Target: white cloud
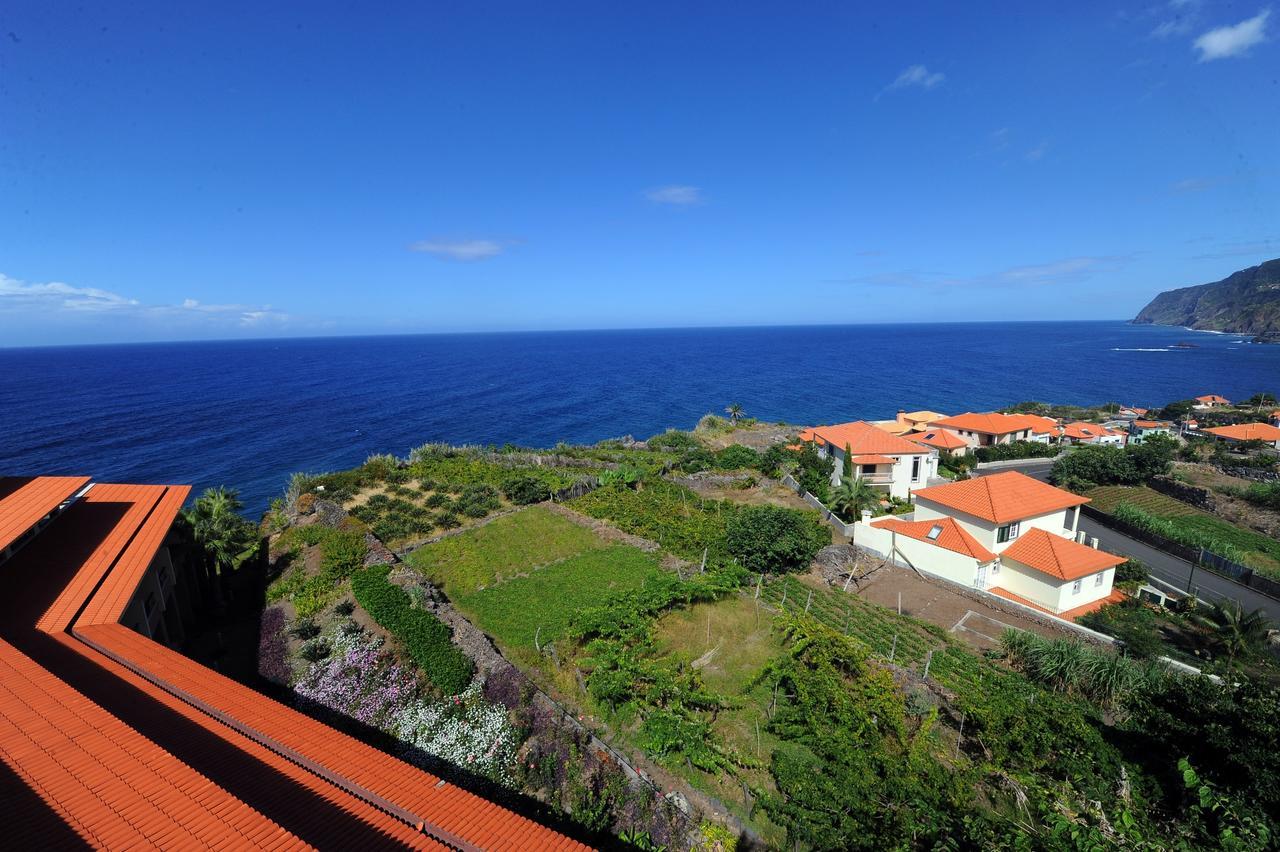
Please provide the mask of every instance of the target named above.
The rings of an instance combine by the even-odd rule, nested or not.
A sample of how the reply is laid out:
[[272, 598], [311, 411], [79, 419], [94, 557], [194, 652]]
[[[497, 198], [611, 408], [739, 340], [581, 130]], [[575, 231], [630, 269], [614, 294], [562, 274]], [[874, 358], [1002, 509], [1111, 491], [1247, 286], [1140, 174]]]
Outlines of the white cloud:
[[700, 187], [685, 185], [667, 185], [647, 190], [644, 194], [648, 200], [655, 203], [688, 206], [702, 203], [704, 199]]
[[135, 320], [183, 327], [202, 326], [209, 328], [238, 328], [285, 325], [293, 318], [268, 306], [233, 304], [205, 304], [189, 298], [178, 304], [145, 304], [139, 300], [101, 289], [78, 287], [58, 282], [28, 283], [0, 274], [0, 315], [15, 315], [30, 314], [37, 319], [48, 321], [94, 315], [124, 320]]
[[1049, 145], [1048, 141], [1042, 141], [1039, 145], [1029, 150], [1024, 154], [1024, 158], [1029, 162], [1036, 162], [1042, 159], [1048, 151]]
[[1150, 33], [1150, 37], [1157, 39], [1167, 39], [1188, 34], [1199, 24], [1201, 0], [1170, 0], [1166, 5], [1149, 10], [1149, 14], [1168, 17], [1158, 23]]
[[503, 243], [490, 239], [464, 239], [460, 240], [438, 239], [429, 239], [413, 243], [409, 247], [411, 251], [426, 253], [442, 259], [466, 262], [482, 260], [501, 254], [505, 248]]
[[1221, 27], [1205, 32], [1194, 41], [1194, 48], [1200, 52], [1199, 61], [1203, 62], [1246, 55], [1249, 49], [1266, 40], [1266, 24], [1270, 14], [1270, 9], [1266, 8], [1251, 18], [1234, 25]]
[[917, 87], [928, 90], [936, 87], [945, 81], [945, 74], [941, 72], [930, 72], [926, 66], [917, 64], [910, 66], [901, 72], [895, 80], [888, 86], [886, 90], [897, 90], [906, 88]]
[[1000, 289], [1057, 286], [1084, 282], [1104, 273], [1114, 271], [1130, 261], [1133, 257], [1125, 255], [1079, 256], [1037, 264], [1015, 266], [996, 272], [964, 276], [951, 274], [910, 270], [845, 279], [846, 283], [868, 284], [882, 286], [939, 291], [959, 289]]

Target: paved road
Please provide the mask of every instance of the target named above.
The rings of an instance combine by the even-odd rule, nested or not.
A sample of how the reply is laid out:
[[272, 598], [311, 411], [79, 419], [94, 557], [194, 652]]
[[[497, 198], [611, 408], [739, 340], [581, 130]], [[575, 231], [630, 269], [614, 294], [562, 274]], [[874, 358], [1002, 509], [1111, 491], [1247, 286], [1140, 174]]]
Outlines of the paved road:
[[1137, 559], [1144, 563], [1152, 575], [1170, 584], [1179, 590], [1186, 590], [1189, 579], [1199, 598], [1211, 601], [1226, 598], [1239, 602], [1246, 610], [1261, 609], [1272, 620], [1280, 623], [1280, 602], [1246, 587], [1122, 534], [1081, 514], [1078, 528], [1098, 538], [1100, 547], [1111, 552]]
[[1037, 458], [1035, 459], [1019, 460], [1006, 466], [986, 468], [975, 468], [970, 472], [975, 476], [985, 476], [1008, 471], [1015, 470], [1035, 479], [1047, 482], [1049, 473], [1055, 460], [1051, 458]]

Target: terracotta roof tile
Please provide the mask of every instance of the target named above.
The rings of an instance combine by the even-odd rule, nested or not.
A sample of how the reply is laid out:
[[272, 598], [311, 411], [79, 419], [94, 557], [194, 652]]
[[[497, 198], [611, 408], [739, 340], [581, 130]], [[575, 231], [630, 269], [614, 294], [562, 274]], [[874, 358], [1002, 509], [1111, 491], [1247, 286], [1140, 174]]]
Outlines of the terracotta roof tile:
[[936, 420], [930, 425], [994, 435], [1004, 435], [1029, 429], [1035, 435], [1050, 432], [1057, 422], [1036, 415], [968, 412], [962, 414]]
[[1240, 441], [1257, 440], [1268, 442], [1280, 441], [1280, 428], [1261, 422], [1250, 423], [1204, 428], [1204, 432], [1218, 436]]
[[1015, 470], [926, 488], [914, 492], [915, 500], [935, 503], [995, 523], [1001, 524], [1041, 515], [1090, 502], [1088, 498], [1082, 497], [1041, 482]]
[[859, 465], [869, 465], [892, 464], [897, 463], [894, 458], [881, 455], [870, 454], [868, 455], [856, 455], [851, 458], [852, 464]]
[[30, 478], [6, 477], [0, 479], [0, 513], [0, 551], [4, 550], [48, 514], [90, 482], [88, 477], [41, 477]]
[[[984, 547], [969, 533], [952, 518], [917, 521], [909, 521], [899, 518], [886, 517], [872, 521], [872, 526], [890, 530], [914, 539], [934, 544], [945, 549], [985, 562], [992, 562], [997, 558], [995, 554]], [[934, 534], [935, 527], [939, 532]]]
[[946, 429], [936, 428], [938, 429], [928, 429], [922, 432], [910, 433], [902, 436], [908, 440], [943, 450], [952, 450], [967, 446], [964, 440]]
[[1038, 528], [1033, 528], [1022, 535], [1001, 553], [1001, 558], [1012, 559], [1037, 571], [1061, 580], [1074, 580], [1097, 573], [1125, 562], [1126, 558], [1087, 546]]
[[843, 452], [847, 445], [854, 455], [920, 455], [926, 452], [920, 446], [863, 421], [855, 421], [849, 423], [816, 427], [800, 432], [800, 439], [808, 441], [818, 439], [828, 445], [833, 446]]
[[1119, 603], [1126, 600], [1127, 596], [1121, 589], [1113, 589], [1112, 593], [1106, 597], [1083, 605], [1060, 612], [1055, 612], [1050, 609], [1000, 587], [990, 587], [987, 591], [1004, 598], [1065, 620], [1072, 621], [1081, 616], [1097, 610], [1109, 604]]

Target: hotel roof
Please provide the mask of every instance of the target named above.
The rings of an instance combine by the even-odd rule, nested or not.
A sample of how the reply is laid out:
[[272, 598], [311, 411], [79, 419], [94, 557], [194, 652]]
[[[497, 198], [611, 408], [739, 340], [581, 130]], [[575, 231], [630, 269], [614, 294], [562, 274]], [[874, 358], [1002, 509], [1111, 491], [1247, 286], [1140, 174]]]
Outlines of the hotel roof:
[[985, 562], [990, 562], [996, 559], [996, 555], [981, 545], [977, 540], [953, 519], [946, 518], [918, 521], [910, 521], [899, 518], [887, 517], [872, 521], [872, 526], [883, 528], [914, 539], [934, 544], [945, 549]]
[[1037, 434], [1046, 434], [1056, 427], [1056, 421], [1035, 415], [967, 412], [962, 414], [936, 420], [931, 425], [987, 434], [1002, 435], [1027, 430]]
[[1126, 558], [1093, 548], [1038, 528], [1033, 528], [1022, 535], [1001, 553], [1001, 557], [1014, 560], [1039, 572], [1061, 580], [1071, 581], [1094, 574], [1125, 562]]
[[892, 434], [880, 428], [863, 421], [857, 421], [848, 423], [815, 427], [802, 431], [799, 435], [800, 440], [809, 441], [817, 439], [842, 451], [847, 445], [853, 455], [921, 455], [928, 452], [919, 445]]
[[1274, 442], [1280, 440], [1280, 428], [1261, 422], [1250, 423], [1204, 428], [1203, 432], [1239, 441], [1258, 440], [1269, 442]]
[[0, 551], [3, 551], [87, 484], [89, 477], [0, 477]]
[[[98, 847], [347, 848], [585, 848], [561, 834], [405, 763], [213, 671], [118, 623], [187, 495], [186, 486], [95, 485], [0, 567], [6, 594], [0, 597], [0, 757], [12, 775], [7, 803], [20, 803], [22, 818], [6, 821], [6, 843], [28, 848], [89, 844]], [[38, 490], [45, 495], [42, 516], [62, 505], [69, 483], [57, 486], [40, 478], [0, 494], [0, 525], [15, 526], [36, 512], [27, 499]], [[10, 499], [34, 484], [19, 503]]]
[[915, 499], [939, 504], [994, 523], [1001, 524], [1036, 516], [1087, 503], [1089, 499], [1046, 484], [1016, 471], [1008, 471], [918, 490], [914, 492]]

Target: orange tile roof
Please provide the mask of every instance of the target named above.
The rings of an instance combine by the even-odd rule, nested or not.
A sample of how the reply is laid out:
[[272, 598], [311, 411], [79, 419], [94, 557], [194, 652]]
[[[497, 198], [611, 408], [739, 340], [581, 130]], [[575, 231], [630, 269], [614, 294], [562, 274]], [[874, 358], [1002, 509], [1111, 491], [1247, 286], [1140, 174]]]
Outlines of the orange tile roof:
[[856, 455], [851, 458], [851, 462], [856, 465], [868, 465], [893, 464], [897, 461], [893, 458], [881, 455], [870, 454], [866, 455]]
[[1171, 424], [1166, 421], [1140, 420], [1135, 420], [1134, 425], [1139, 428], [1144, 429], [1149, 429], [1170, 428]]
[[[888, 517], [871, 521], [873, 526], [889, 530], [914, 539], [934, 544], [945, 549], [985, 562], [991, 562], [997, 558], [995, 554], [985, 548], [969, 533], [952, 518], [918, 521], [908, 521], [900, 518]], [[940, 532], [933, 538], [928, 537], [935, 527], [941, 527]]]
[[1098, 424], [1083, 422], [1076, 422], [1062, 426], [1062, 436], [1079, 440], [1091, 440], [1105, 436], [1117, 436], [1125, 433], [1112, 430]]
[[799, 436], [801, 440], [811, 441], [817, 439], [842, 451], [848, 446], [854, 455], [876, 454], [881, 455], [920, 455], [926, 453], [920, 446], [863, 421], [857, 421], [831, 426], [820, 426], [802, 431]]
[[1218, 395], [1212, 394], [1201, 396], [1195, 398], [1197, 402], [1209, 404], [1230, 404], [1230, 400]]
[[945, 450], [953, 450], [967, 445], [963, 439], [944, 429], [930, 429], [923, 432], [912, 433], [902, 436], [909, 440], [932, 447]]
[[1042, 515], [1089, 502], [1089, 498], [1082, 497], [1044, 483], [1016, 471], [1009, 471], [921, 489], [913, 493], [917, 501], [923, 500], [935, 503], [999, 524]]
[[1070, 581], [1094, 574], [1125, 562], [1126, 558], [1087, 546], [1038, 528], [1034, 528], [1024, 533], [1002, 552], [1001, 557], [1014, 560], [1035, 570], [1058, 579]]
[[1113, 589], [1112, 593], [1106, 597], [1083, 605], [1060, 612], [1055, 612], [1050, 609], [1000, 587], [991, 587], [986, 590], [999, 596], [1065, 620], [1072, 621], [1081, 616], [1098, 610], [1105, 606], [1110, 604], [1123, 602], [1128, 596], [1121, 589]]
[[1122, 406], [1120, 411], [1130, 411], [1140, 415], [1148, 413], [1149, 409], [1135, 406]]
[[1274, 442], [1280, 440], [1280, 428], [1264, 423], [1257, 422], [1251, 423], [1205, 428], [1204, 432], [1238, 441], [1257, 440], [1268, 442]]
[[931, 425], [995, 435], [1004, 435], [1029, 429], [1034, 434], [1043, 434], [1051, 431], [1056, 425], [1056, 421], [1035, 415], [967, 412], [962, 414], [936, 420]]
[[0, 568], [6, 578], [6, 594], [0, 598], [0, 759], [43, 806], [6, 823], [6, 841], [29, 847], [83, 843], [102, 847], [343, 848], [587, 848], [567, 837], [381, 752], [198, 664], [116, 622], [160, 547], [188, 491], [186, 487], [97, 485]]
[[0, 478], [0, 552], [8, 547], [52, 511], [86, 485], [89, 477], [57, 477], [43, 476], [31, 478], [8, 477]]

